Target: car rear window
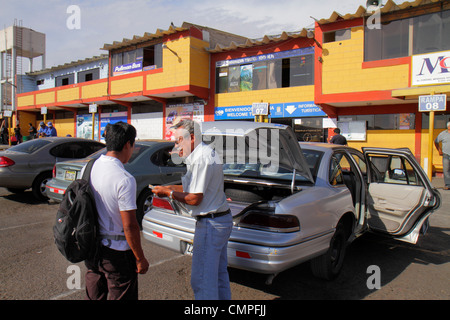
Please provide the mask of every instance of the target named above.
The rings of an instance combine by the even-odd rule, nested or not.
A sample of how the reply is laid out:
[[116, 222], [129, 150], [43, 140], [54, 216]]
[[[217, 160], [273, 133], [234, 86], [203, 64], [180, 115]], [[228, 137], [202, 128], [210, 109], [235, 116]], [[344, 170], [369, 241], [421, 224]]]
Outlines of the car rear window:
[[36, 139], [34, 140], [28, 141], [9, 148], [8, 150], [16, 152], [20, 152], [30, 154], [51, 143], [52, 142], [44, 139]]

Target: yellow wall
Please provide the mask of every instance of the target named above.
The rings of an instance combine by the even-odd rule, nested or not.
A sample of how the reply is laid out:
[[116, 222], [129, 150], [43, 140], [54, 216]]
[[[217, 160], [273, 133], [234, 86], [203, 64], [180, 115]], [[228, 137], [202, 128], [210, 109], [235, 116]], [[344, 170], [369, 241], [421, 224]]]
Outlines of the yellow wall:
[[65, 119], [57, 119], [54, 121], [52, 121], [53, 125], [57, 131], [58, 138], [59, 137], [64, 137], [69, 134], [73, 137], [75, 137], [74, 124], [74, 118], [69, 118]]
[[105, 96], [107, 96], [107, 86], [108, 88], [107, 82], [101, 82], [101, 83], [86, 85], [81, 88], [82, 92], [81, 95], [82, 95], [81, 99], [87, 99]]
[[191, 37], [188, 37], [166, 42], [167, 48], [163, 49], [163, 73], [147, 74], [147, 85], [146, 90], [155, 90], [182, 86], [193, 85], [200, 86], [205, 88], [209, 88], [209, 57], [206, 52], [202, 52], [202, 48], [208, 45], [206, 42]]
[[17, 100], [18, 106], [30, 106], [34, 104], [34, 95], [32, 94], [30, 95], [25, 96], [21, 97], [18, 97]]
[[69, 88], [57, 91], [57, 101], [60, 102], [65, 101], [78, 100], [79, 98], [79, 88], [77, 87], [73, 88]]
[[36, 96], [36, 103], [37, 105], [41, 104], [45, 104], [54, 103], [55, 101], [55, 93], [54, 91], [50, 91], [50, 92], [41, 93], [37, 93]]
[[202, 40], [195, 38], [191, 38], [190, 45], [190, 82], [193, 86], [194, 85], [206, 88], [210, 87], [209, 86], [209, 76], [210, 78], [209, 69], [209, 54], [204, 48], [208, 48], [209, 44]]
[[395, 88], [403, 88], [408, 87], [409, 69], [409, 65], [402, 65], [362, 69], [362, 64], [364, 60], [364, 27], [352, 27], [351, 39], [347, 40], [325, 43], [323, 45], [323, 52], [322, 56], [323, 60], [322, 89], [322, 94], [331, 94], [346, 93], [366, 91], [391, 90]]
[[143, 76], [135, 76], [135, 77], [117, 80], [111, 79], [111, 95], [127, 94], [128, 93], [142, 91], [143, 89]]
[[357, 141], [349, 141], [348, 145], [359, 150], [363, 147], [372, 147], [395, 148], [401, 148], [406, 147], [410, 149], [414, 154], [415, 150], [415, 130], [367, 130], [366, 137], [366, 141], [361, 142]]

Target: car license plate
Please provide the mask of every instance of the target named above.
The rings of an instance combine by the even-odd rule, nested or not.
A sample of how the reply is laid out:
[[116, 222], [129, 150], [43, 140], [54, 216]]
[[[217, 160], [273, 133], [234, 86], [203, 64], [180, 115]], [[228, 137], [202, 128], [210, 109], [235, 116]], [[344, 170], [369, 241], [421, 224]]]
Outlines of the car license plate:
[[193, 252], [193, 244], [188, 242], [184, 242], [183, 240], [182, 244], [182, 248], [183, 248], [182, 252], [186, 255], [192, 256]]
[[65, 171], [65, 180], [72, 181], [74, 181], [76, 177], [76, 171]]

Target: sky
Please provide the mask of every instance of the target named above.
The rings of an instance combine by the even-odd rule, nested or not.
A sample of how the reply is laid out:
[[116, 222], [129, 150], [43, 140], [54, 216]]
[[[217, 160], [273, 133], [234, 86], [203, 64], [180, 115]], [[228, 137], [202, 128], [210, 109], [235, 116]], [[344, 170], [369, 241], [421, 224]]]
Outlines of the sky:
[[[172, 22], [176, 26], [181, 26], [184, 21], [213, 28], [247, 37], [252, 39], [261, 38], [265, 35], [276, 35], [284, 31], [291, 32], [314, 27], [313, 17], [317, 19], [329, 18], [334, 11], [344, 14], [356, 12], [359, 6], [366, 7], [366, 0], [219, 0], [68, 0], [0, 0], [0, 30], [20, 22], [23, 26], [46, 34], [46, 68], [107, 53], [109, 52], [100, 49], [107, 43], [121, 41], [125, 38], [131, 39], [134, 35], [143, 36], [145, 32], [155, 33], [157, 29], [168, 30]], [[41, 59], [37, 57], [34, 61], [34, 70], [41, 68]]]

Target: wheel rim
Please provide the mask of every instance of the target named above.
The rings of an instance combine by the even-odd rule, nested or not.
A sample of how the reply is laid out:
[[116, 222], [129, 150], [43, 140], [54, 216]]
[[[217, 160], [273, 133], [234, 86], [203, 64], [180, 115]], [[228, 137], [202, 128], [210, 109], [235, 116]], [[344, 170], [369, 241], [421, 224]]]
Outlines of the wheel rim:
[[149, 196], [145, 199], [143, 207], [143, 211], [144, 215], [150, 211], [152, 207], [153, 196]]
[[40, 186], [39, 190], [40, 188], [40, 192], [42, 196], [46, 196], [45, 189], [46, 191], [46, 185], [49, 180], [48, 178], [46, 179], [45, 179], [41, 182]]

